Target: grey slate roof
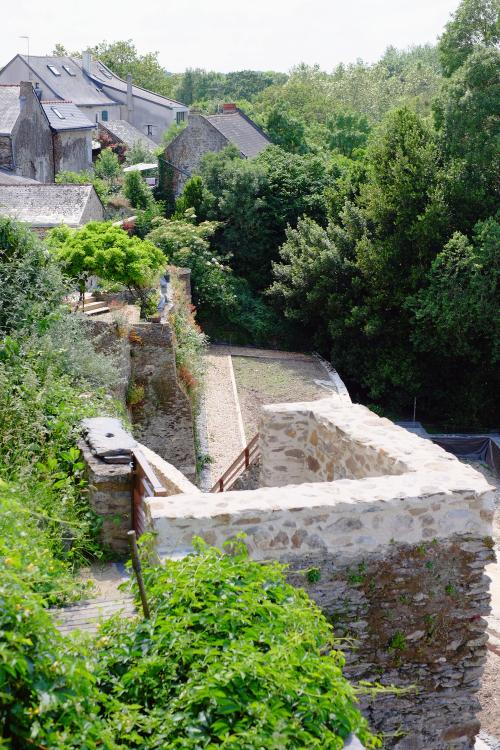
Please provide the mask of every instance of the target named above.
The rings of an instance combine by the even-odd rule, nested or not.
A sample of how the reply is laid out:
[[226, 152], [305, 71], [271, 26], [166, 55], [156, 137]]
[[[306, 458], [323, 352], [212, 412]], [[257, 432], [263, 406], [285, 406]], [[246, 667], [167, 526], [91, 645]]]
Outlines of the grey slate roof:
[[252, 157], [257, 155], [271, 143], [271, 142], [255, 123], [239, 111], [217, 115], [204, 116], [227, 140], [235, 145], [245, 157]]
[[32, 184], [36, 185], [41, 184], [37, 181], [17, 174], [9, 170], [0, 169], [0, 185], [17, 185]]
[[[59, 131], [81, 129], [92, 129], [96, 126], [89, 118], [82, 113], [74, 103], [69, 101], [50, 100], [46, 100], [41, 102], [42, 107], [49, 121], [50, 126], [54, 130]], [[62, 115], [64, 119], [62, 119], [56, 114], [56, 110]]]
[[112, 120], [105, 123], [99, 123], [100, 128], [101, 127], [123, 143], [129, 148], [138, 142], [152, 152], [158, 148], [158, 144], [150, 139], [134, 126], [125, 120]]
[[25, 222], [35, 227], [47, 227], [56, 226], [62, 223], [72, 226], [80, 225], [83, 213], [94, 189], [92, 185], [29, 184], [31, 185], [0, 185], [0, 214]]
[[[109, 106], [117, 104], [93, 84], [92, 80], [86, 77], [81, 68], [81, 62], [69, 57], [39, 56], [30, 56], [29, 65], [39, 81], [45, 83], [60, 99], [72, 101], [75, 105], [100, 106]], [[52, 64], [62, 74], [56, 77], [47, 66]], [[76, 75], [72, 76], [64, 70], [63, 65], [67, 66]], [[28, 65], [28, 56], [18, 55], [24, 62]]]
[[0, 85], [0, 135], [9, 135], [11, 134], [20, 112], [20, 106], [19, 101], [20, 89], [20, 85]]
[[[98, 60], [92, 60], [91, 67], [93, 78], [100, 84], [115, 90], [126, 95], [127, 89], [127, 82], [116, 75], [103, 63]], [[133, 96], [167, 107], [169, 109], [187, 109], [186, 105], [169, 98], [140, 87], [133, 84], [132, 89]], [[82, 60], [75, 59], [74, 62], [78, 64], [81, 68], [82, 64]]]

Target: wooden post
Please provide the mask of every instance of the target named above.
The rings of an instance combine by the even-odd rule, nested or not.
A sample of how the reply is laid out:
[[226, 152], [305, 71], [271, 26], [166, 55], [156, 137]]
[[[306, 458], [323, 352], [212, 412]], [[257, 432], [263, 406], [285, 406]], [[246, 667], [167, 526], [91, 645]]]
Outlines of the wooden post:
[[245, 468], [248, 468], [250, 463], [249, 460], [249, 451], [248, 444], [247, 446], [244, 450]]
[[147, 601], [141, 565], [138, 552], [135, 529], [128, 532], [128, 536], [131, 550], [132, 565], [135, 573], [139, 589], [144, 616], [148, 620], [150, 616], [149, 606]]

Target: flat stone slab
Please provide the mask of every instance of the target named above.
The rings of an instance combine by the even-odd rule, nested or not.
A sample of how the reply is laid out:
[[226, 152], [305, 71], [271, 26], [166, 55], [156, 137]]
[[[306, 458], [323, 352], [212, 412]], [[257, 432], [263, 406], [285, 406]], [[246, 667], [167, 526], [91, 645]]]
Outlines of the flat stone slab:
[[82, 421], [83, 432], [86, 440], [93, 454], [103, 459], [114, 457], [130, 456], [133, 449], [137, 446], [137, 442], [129, 433], [125, 431], [120, 420], [116, 418], [106, 417], [98, 417], [96, 418], [87, 418]]

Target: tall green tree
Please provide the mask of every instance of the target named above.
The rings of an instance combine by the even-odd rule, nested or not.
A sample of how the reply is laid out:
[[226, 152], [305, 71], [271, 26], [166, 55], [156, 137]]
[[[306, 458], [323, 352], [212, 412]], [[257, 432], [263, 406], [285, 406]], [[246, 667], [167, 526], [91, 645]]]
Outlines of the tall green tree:
[[447, 82], [434, 105], [435, 120], [443, 166], [441, 173], [442, 191], [450, 208], [453, 227], [462, 231], [469, 232], [477, 221], [488, 217], [497, 209], [500, 186], [500, 118], [498, 114], [498, 103], [500, 99], [500, 50], [481, 48], [472, 53]]
[[439, 41], [439, 55], [444, 74], [449, 77], [463, 65], [468, 57], [480, 47], [496, 47], [500, 41], [500, 23], [499, 19], [500, 7], [498, 0], [462, 0], [451, 21], [446, 25], [445, 30]]

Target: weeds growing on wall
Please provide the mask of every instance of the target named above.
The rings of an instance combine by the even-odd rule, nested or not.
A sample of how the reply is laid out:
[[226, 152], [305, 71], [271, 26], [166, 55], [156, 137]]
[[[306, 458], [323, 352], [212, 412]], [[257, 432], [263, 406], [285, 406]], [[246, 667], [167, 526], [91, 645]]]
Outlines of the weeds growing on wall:
[[196, 322], [195, 315], [195, 307], [191, 305], [181, 282], [173, 276], [172, 281], [174, 300], [174, 307], [170, 313], [169, 318], [175, 337], [175, 350], [177, 374], [190, 400], [195, 415], [198, 411], [200, 397], [203, 385], [204, 371], [203, 357], [207, 344], [207, 339]]

